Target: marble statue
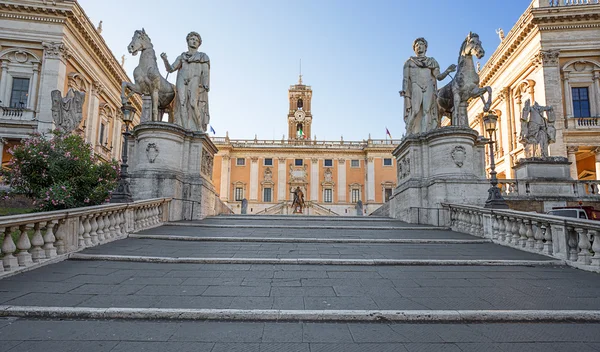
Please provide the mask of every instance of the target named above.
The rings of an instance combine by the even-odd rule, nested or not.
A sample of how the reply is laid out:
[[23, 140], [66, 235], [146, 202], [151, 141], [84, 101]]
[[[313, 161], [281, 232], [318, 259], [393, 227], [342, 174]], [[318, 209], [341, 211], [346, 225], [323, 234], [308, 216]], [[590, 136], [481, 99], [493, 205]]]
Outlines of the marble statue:
[[82, 119], [82, 109], [85, 97], [85, 92], [76, 91], [70, 88], [64, 98], [62, 96], [60, 90], [55, 90], [51, 92], [52, 106], [52, 112], [53, 120], [56, 126], [70, 133], [78, 127]]
[[498, 28], [496, 31], [496, 35], [497, 33], [500, 39], [500, 41], [503, 41], [505, 39], [505, 35], [503, 30], [502, 28]]
[[[171, 105], [175, 96], [175, 88], [160, 74], [154, 49], [150, 39], [144, 29], [135, 31], [131, 42], [128, 46], [128, 52], [134, 56], [141, 52], [139, 64], [134, 70], [133, 74], [135, 83], [126, 82], [122, 82], [121, 98], [124, 105], [133, 94], [146, 95], [151, 97], [152, 105], [152, 121], [162, 121], [162, 112], [169, 112], [169, 121], [181, 124], [177, 121], [173, 121], [173, 110]], [[125, 94], [128, 89], [130, 94]]]
[[[489, 86], [479, 87], [480, 80], [473, 61], [473, 54], [480, 60], [485, 54], [485, 53], [478, 35], [471, 32], [462, 43], [459, 53], [458, 67], [455, 78], [439, 90], [437, 96], [440, 118], [444, 116], [451, 117], [451, 124], [457, 126], [464, 126], [468, 127], [467, 104], [470, 99], [480, 97], [484, 105], [484, 111], [488, 112], [491, 105], [492, 90]], [[487, 102], [483, 95], [487, 92]]]
[[121, 60], [121, 67], [124, 67], [126, 59], [125, 55], [122, 55]]
[[210, 61], [208, 55], [197, 50], [202, 43], [201, 36], [195, 32], [190, 32], [186, 38], [188, 46], [188, 50], [177, 57], [173, 64], [170, 64], [165, 53], [160, 54], [163, 60], [168, 73], [177, 71], [176, 87], [177, 93], [175, 112], [176, 120], [183, 122], [183, 127], [195, 131], [200, 131], [205, 132], [210, 121], [208, 98], [208, 94], [210, 87]]
[[456, 65], [449, 66], [444, 72], [440, 73], [440, 68], [435, 58], [425, 56], [428, 46], [427, 41], [423, 38], [417, 38], [413, 43], [413, 49], [416, 55], [410, 58], [405, 62], [403, 70], [403, 81], [402, 90], [400, 94], [404, 99], [404, 120], [406, 124], [407, 135], [430, 131], [439, 126], [438, 107], [436, 102], [437, 82], [442, 80], [450, 73], [456, 71]]
[[[552, 106], [540, 106], [536, 101], [532, 106], [530, 99], [527, 99], [522, 110], [521, 121], [521, 131], [519, 137], [519, 142], [524, 145], [525, 158], [540, 157], [544, 158], [548, 157], [548, 148], [549, 144], [554, 143], [556, 138], [555, 117]], [[546, 112], [546, 117], [543, 116]]]

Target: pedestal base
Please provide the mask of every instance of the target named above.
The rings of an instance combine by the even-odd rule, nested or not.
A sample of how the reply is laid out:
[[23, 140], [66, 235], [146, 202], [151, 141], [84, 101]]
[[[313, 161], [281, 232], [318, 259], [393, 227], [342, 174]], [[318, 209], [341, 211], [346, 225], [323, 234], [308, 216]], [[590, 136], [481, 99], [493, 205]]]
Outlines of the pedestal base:
[[516, 179], [521, 180], [572, 180], [569, 167], [570, 163], [567, 158], [561, 157], [548, 157], [544, 158], [527, 158], [519, 159], [513, 168], [515, 171]]
[[469, 128], [450, 126], [425, 133], [407, 136], [393, 152], [397, 160], [398, 176], [398, 184], [390, 201], [390, 215], [395, 218], [412, 223], [425, 223], [433, 225], [444, 224], [446, 215], [440, 209], [443, 203], [466, 204], [483, 206], [488, 196], [489, 183], [485, 175], [485, 142], [479, 138], [477, 132]]
[[170, 220], [196, 220], [216, 214], [217, 193], [212, 182], [213, 159], [217, 149], [205, 133], [193, 132], [176, 125], [164, 122], [144, 122], [137, 126], [133, 131], [129, 149], [130, 161], [130, 187], [134, 200], [168, 197], [173, 199], [170, 208]]

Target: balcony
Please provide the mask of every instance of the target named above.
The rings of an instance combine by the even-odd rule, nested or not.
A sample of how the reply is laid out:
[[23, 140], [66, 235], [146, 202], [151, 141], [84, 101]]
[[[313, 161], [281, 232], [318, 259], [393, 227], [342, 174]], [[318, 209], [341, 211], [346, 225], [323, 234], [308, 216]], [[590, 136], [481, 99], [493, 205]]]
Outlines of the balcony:
[[567, 129], [578, 129], [583, 130], [596, 129], [600, 129], [600, 117], [573, 117], [571, 118], [567, 118]]

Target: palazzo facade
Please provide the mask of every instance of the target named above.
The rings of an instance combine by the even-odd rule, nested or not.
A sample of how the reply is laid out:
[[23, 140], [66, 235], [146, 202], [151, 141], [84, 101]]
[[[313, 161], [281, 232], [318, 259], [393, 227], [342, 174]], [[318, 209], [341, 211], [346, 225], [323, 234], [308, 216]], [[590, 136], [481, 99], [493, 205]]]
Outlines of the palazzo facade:
[[[523, 145], [518, 142], [521, 126], [521, 114], [527, 99], [540, 105], [553, 107], [555, 116], [556, 142], [549, 146], [549, 155], [567, 157], [570, 162], [570, 175], [575, 180], [600, 180], [600, 4], [596, 1], [534, 0], [507, 35], [501, 41], [498, 47], [480, 71], [481, 86], [491, 86], [494, 92], [492, 108], [499, 117], [498, 128], [495, 134], [495, 159], [498, 178], [515, 179], [513, 167], [517, 160], [524, 157]], [[482, 119], [483, 103], [475, 98], [469, 105], [470, 126], [485, 136]]]
[[[121, 103], [120, 93], [122, 81], [130, 81], [122, 66], [109, 49], [101, 35], [101, 27], [94, 26], [76, 0], [7, 0], [0, 3], [0, 153], [3, 165], [11, 159], [7, 150], [33, 132], [47, 132], [55, 127], [52, 115], [51, 91], [59, 89], [64, 97], [70, 88], [85, 93], [81, 122], [75, 132], [80, 134], [93, 146], [96, 153], [101, 159], [120, 159], [122, 142]], [[141, 112], [141, 99], [135, 95], [131, 102]]]
[[368, 215], [389, 199], [397, 181], [395, 161], [391, 153], [398, 144], [399, 140], [374, 140], [370, 138], [362, 141], [319, 141], [310, 138], [313, 117], [311, 108], [312, 88], [303, 84], [301, 79], [289, 89], [289, 111], [287, 116], [288, 136], [280, 140], [243, 140], [226, 137], [216, 137], [212, 139], [219, 150], [214, 159], [213, 181], [221, 199], [236, 213], [242, 213], [242, 201], [247, 200], [246, 214], [291, 214], [292, 192], [299, 186], [304, 194], [305, 205], [304, 214], [315, 215]]

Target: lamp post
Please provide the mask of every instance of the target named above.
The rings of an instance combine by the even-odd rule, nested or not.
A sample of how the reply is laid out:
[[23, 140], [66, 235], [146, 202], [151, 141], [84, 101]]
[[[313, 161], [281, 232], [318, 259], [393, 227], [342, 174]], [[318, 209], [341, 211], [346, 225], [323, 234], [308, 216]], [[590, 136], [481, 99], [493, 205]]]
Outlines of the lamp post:
[[498, 182], [495, 169], [493, 135], [496, 129], [497, 121], [498, 117], [491, 111], [485, 115], [483, 119], [485, 129], [489, 135], [490, 166], [490, 182], [491, 186], [488, 191], [489, 195], [485, 203], [485, 208], [503, 209], [507, 209], [509, 208], [506, 202], [502, 196], [500, 190], [497, 186]]
[[110, 203], [126, 203], [133, 202], [132, 196], [129, 187], [129, 175], [127, 171], [128, 167], [127, 160], [128, 162], [128, 139], [131, 134], [129, 131], [129, 126], [133, 121], [136, 110], [128, 100], [121, 108], [123, 114], [122, 119], [125, 125], [125, 131], [123, 134], [124, 140], [122, 154], [122, 159], [121, 170], [116, 191], [112, 193]]

